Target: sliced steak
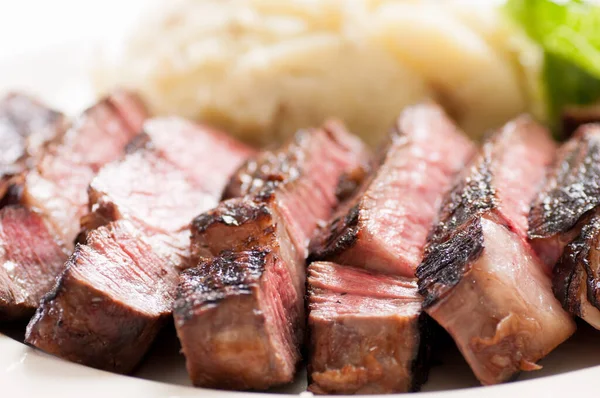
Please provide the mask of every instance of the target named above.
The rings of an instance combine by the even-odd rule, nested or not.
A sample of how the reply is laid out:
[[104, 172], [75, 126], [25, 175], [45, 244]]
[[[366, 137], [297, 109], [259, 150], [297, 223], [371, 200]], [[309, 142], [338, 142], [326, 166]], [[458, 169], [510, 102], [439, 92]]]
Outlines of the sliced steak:
[[54, 277], [60, 273], [68, 256], [65, 250], [55, 240], [53, 235], [40, 215], [21, 206], [7, 206], [0, 211], [0, 321], [25, 318], [32, 315], [39, 303], [40, 298], [52, 288], [54, 283]]
[[399, 275], [412, 276], [421, 259], [427, 235], [436, 215], [442, 196], [449, 188], [456, 172], [462, 169], [474, 151], [472, 144], [456, 127], [438, 106], [428, 104], [411, 107], [405, 110], [397, 121], [391, 133], [388, 145], [382, 150], [379, 167], [363, 187], [361, 194], [339, 211], [332, 221], [312, 244], [312, 259], [325, 259], [348, 265]]
[[510, 123], [483, 145], [481, 151], [447, 197], [442, 207], [438, 224], [432, 230], [423, 261], [417, 270], [420, 292], [425, 296], [424, 309], [451, 335], [478, 379], [484, 384], [492, 384], [512, 379], [519, 371], [540, 369], [535, 363], [569, 337], [575, 330], [574, 322], [552, 294], [550, 277], [545, 267], [525, 240], [527, 207], [534, 195], [537, 183], [543, 178], [545, 168], [553, 157], [554, 146], [546, 130], [527, 117], [521, 117]]
[[66, 133], [59, 145], [54, 146], [44, 155], [35, 171], [28, 173], [25, 182], [21, 203], [43, 214], [50, 223], [66, 247], [72, 248], [74, 240], [80, 228], [79, 220], [87, 211], [88, 198], [87, 191], [88, 186], [94, 176], [103, 165], [122, 157], [124, 149], [130, 140], [141, 132], [142, 122], [146, 116], [146, 112], [142, 104], [133, 95], [123, 92], [116, 92], [87, 110], [83, 114]]
[[85, 245], [78, 245], [54, 289], [45, 297], [35, 316], [28, 326], [26, 342], [54, 355], [90, 366], [117, 372], [128, 373], [136, 366], [149, 347], [160, 328], [169, 317], [177, 278], [177, 271], [154, 251], [152, 246], [132, 224], [124, 219], [99, 228], [90, 234]]
[[199, 386], [260, 390], [292, 381], [300, 358], [300, 349], [304, 333], [305, 260], [309, 242], [319, 223], [328, 218], [337, 204], [340, 182], [361, 174], [358, 170], [368, 166], [368, 153], [362, 144], [339, 125], [330, 123], [325, 128], [298, 132], [289, 144], [278, 150], [264, 152], [246, 163], [232, 179], [225, 196], [239, 195], [244, 197], [223, 201], [217, 208], [197, 217], [192, 224], [192, 260], [198, 266], [182, 274], [174, 310], [176, 326], [192, 381]]
[[[233, 148], [230, 138], [223, 135], [221, 142], [215, 132], [193, 124], [175, 119], [166, 120], [158, 119], [144, 125], [145, 135], [139, 136], [129, 147], [130, 152], [121, 160], [103, 167], [90, 185], [90, 214], [82, 220], [87, 229], [85, 244], [78, 245], [53, 293], [44, 298], [37, 313], [28, 326], [26, 341], [45, 351], [64, 358], [98, 368], [125, 373], [131, 372], [142, 358], [170, 313], [177, 283], [178, 268], [187, 266], [189, 254], [189, 224], [193, 216], [217, 204], [220, 192], [229, 180], [229, 175], [213, 176], [207, 180], [207, 188], [195, 177], [200, 175], [191, 163], [187, 165], [174, 160], [175, 150], [186, 150], [181, 158], [204, 159], [228, 148], [233, 152], [213, 159], [214, 170], [233, 173], [251, 151], [240, 146]], [[170, 133], [171, 140], [159, 138]], [[182, 126], [190, 131], [181, 131]], [[213, 170], [204, 170], [209, 175]]]
[[554, 269], [554, 276], [553, 281], [554, 293], [565, 309], [575, 315], [580, 317], [597, 329], [600, 329], [600, 213], [596, 209], [581, 229], [579, 235], [565, 247], [564, 252]]
[[377, 274], [368, 271], [327, 262], [313, 262], [308, 269], [308, 302], [309, 314], [308, 321], [310, 336], [309, 391], [319, 394], [379, 394], [415, 391], [427, 377], [422, 367], [428, 344], [420, 342], [423, 319], [421, 307], [423, 298], [418, 294], [416, 280], [407, 278]]
[[[145, 113], [134, 97], [124, 92], [117, 92], [86, 111], [69, 131], [57, 141], [47, 146], [34, 170], [24, 173], [23, 189], [19, 189], [13, 200], [21, 203], [22, 208], [18, 210], [6, 207], [0, 210], [0, 230], [4, 231], [3, 239], [0, 243], [0, 253], [4, 259], [0, 272], [0, 284], [5, 285], [3, 296], [2, 311], [7, 319], [28, 318], [34, 311], [43, 295], [51, 289], [73, 247], [72, 242], [75, 232], [79, 230], [79, 216], [86, 211], [87, 187], [98, 168], [105, 162], [120, 157], [128, 140], [139, 131], [138, 126], [132, 125], [145, 117]], [[39, 131], [45, 119], [48, 123], [47, 129], [55, 129], [60, 117], [49, 111], [48, 116], [39, 116]]]
[[39, 161], [48, 145], [61, 139], [68, 126], [67, 120], [64, 115], [25, 95], [12, 93], [0, 100], [0, 198], [4, 197], [11, 188], [11, 184], [15, 184], [15, 190], [22, 183], [21, 178], [14, 182], [15, 177], [22, 177], [21, 174], [35, 167]]
[[560, 257], [566, 244], [578, 235], [585, 221], [583, 217], [600, 203], [600, 186], [598, 182], [600, 178], [600, 124], [582, 126], [573, 137], [560, 148], [558, 155], [547, 176], [544, 185], [533, 202], [529, 216], [529, 230], [528, 235], [535, 250], [549, 267], [554, 266]]
[[290, 274], [289, 267], [302, 264], [289, 264], [281, 256], [281, 248], [264, 247], [246, 251], [226, 252], [210, 260], [201, 261], [198, 267], [189, 269], [182, 273], [174, 310], [177, 331], [186, 360], [187, 368], [193, 383], [198, 386], [244, 390], [251, 389], [262, 390], [274, 385], [291, 382], [300, 356], [299, 349], [301, 332], [303, 328], [303, 295], [297, 291], [297, 285]]

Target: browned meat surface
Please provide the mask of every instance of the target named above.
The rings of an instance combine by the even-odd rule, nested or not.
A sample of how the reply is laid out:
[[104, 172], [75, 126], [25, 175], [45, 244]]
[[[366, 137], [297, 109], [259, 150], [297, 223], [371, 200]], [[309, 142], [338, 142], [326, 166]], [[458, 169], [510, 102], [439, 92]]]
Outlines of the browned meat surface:
[[[185, 151], [180, 157], [190, 159], [206, 159], [217, 153], [221, 153], [217, 158], [212, 157], [213, 170], [233, 172], [251, 151], [239, 145], [234, 148], [229, 137], [178, 119], [154, 119], [144, 125], [145, 135], [139, 137], [129, 146], [130, 152], [123, 159], [103, 167], [90, 185], [90, 214], [82, 220], [87, 230], [85, 243], [78, 246], [53, 293], [45, 297], [27, 331], [27, 342], [57, 356], [98, 368], [125, 373], [131, 372], [142, 358], [170, 313], [177, 283], [177, 268], [187, 266], [189, 246], [189, 223], [193, 216], [217, 204], [218, 198], [230, 175], [213, 176], [207, 180], [207, 187], [203, 186], [193, 165], [174, 161], [175, 150]], [[232, 151], [226, 157], [224, 147]], [[166, 134], [170, 134], [171, 140], [163, 139]]]
[[438, 106], [427, 104], [405, 109], [391, 132], [388, 145], [382, 150], [379, 167], [374, 174], [364, 185], [360, 194], [338, 211], [335, 217], [312, 244], [312, 259], [327, 259], [339, 263], [398, 275], [413, 276], [417, 265], [421, 262], [423, 248], [443, 194], [449, 189], [455, 173], [463, 168], [474, 152], [473, 145], [457, 128]]
[[241, 232], [225, 225], [216, 225], [210, 229], [228, 229], [235, 235], [240, 237], [253, 228], [261, 228], [260, 234], [253, 235], [257, 240], [247, 244], [248, 251], [241, 244], [235, 250], [222, 252], [214, 258], [201, 260], [197, 267], [182, 272], [174, 314], [177, 331], [186, 360], [187, 368], [194, 385], [244, 390], [249, 389], [265, 389], [271, 386], [292, 381], [300, 355], [300, 346], [303, 340], [304, 306], [304, 262], [291, 243], [280, 218], [272, 206], [254, 204], [249, 201], [234, 199], [241, 207], [248, 206], [247, 210], [255, 215], [240, 226]]
[[554, 269], [553, 285], [555, 294], [565, 309], [575, 315], [580, 317], [597, 329], [600, 329], [600, 215], [596, 209], [582, 228], [578, 236], [564, 248], [564, 252]]
[[21, 202], [28, 207], [37, 210], [50, 222], [65, 246], [72, 248], [74, 240], [80, 228], [79, 220], [87, 211], [88, 198], [87, 191], [88, 186], [94, 176], [103, 165], [122, 157], [124, 148], [133, 137], [141, 132], [142, 122], [146, 116], [146, 111], [136, 98], [126, 92], [117, 92], [98, 103], [83, 113], [65, 135], [60, 143], [46, 152], [35, 171], [28, 173]]
[[21, 206], [8, 206], [0, 210], [0, 245], [2, 249], [0, 253], [0, 321], [25, 318], [32, 315], [39, 303], [40, 298], [52, 288], [54, 283], [54, 277], [60, 273], [67, 258], [67, 252], [57, 243], [40, 215]]
[[598, 182], [600, 178], [600, 124], [598, 125], [586, 125], [580, 128], [574, 136], [560, 148], [558, 155], [547, 176], [544, 184], [534, 201], [529, 216], [529, 230], [528, 235], [535, 250], [549, 267], [553, 267], [560, 257], [565, 245], [578, 235], [582, 225], [577, 223], [583, 220], [585, 214], [597, 206], [600, 202], [600, 186]]
[[552, 294], [550, 278], [546, 269], [525, 240], [527, 205], [534, 196], [536, 184], [543, 177], [545, 168], [553, 157], [554, 146], [547, 132], [528, 118], [522, 117], [509, 123], [498, 133], [483, 145], [481, 152], [462, 176], [444, 202], [438, 224], [433, 228], [423, 261], [417, 270], [420, 292], [425, 296], [424, 309], [451, 335], [478, 379], [484, 384], [493, 384], [512, 379], [519, 371], [540, 369], [535, 363], [569, 337], [575, 330], [574, 322]]
[[67, 128], [67, 120], [64, 115], [25, 95], [12, 93], [0, 100], [0, 198], [4, 197], [12, 184], [16, 185], [15, 190], [22, 181], [11, 181], [16, 177], [21, 177], [20, 174], [34, 168], [42, 156], [48, 144], [60, 140]]
[[160, 328], [169, 317], [177, 278], [177, 271], [160, 256], [155, 253], [151, 244], [125, 219], [99, 228], [90, 234], [85, 245], [78, 245], [53, 291], [46, 296], [27, 329], [27, 342], [47, 352], [75, 362], [117, 372], [128, 373], [135, 367], [147, 350]]
[[274, 201], [260, 203], [248, 197], [224, 201], [215, 209], [196, 218], [193, 223], [192, 254], [200, 259], [197, 267], [188, 270], [182, 274], [174, 309], [175, 322], [190, 376], [195, 385], [210, 387], [224, 387], [238, 389], [262, 389], [291, 381], [300, 357], [300, 346], [303, 340], [304, 304], [304, 259], [293, 245]]
[[427, 351], [427, 344], [422, 342], [421, 331], [423, 319], [421, 307], [422, 299], [417, 290], [417, 282], [413, 279], [385, 275], [327, 262], [313, 262], [308, 269], [308, 279], [309, 291], [308, 300], [309, 316], [308, 321], [310, 337], [309, 390], [318, 394], [379, 394], [415, 391], [426, 378], [426, 373], [422, 367]]
[[357, 139], [347, 133], [341, 125], [329, 124], [323, 129], [299, 131], [289, 144], [278, 150], [263, 152], [240, 169], [231, 182], [226, 195], [248, 195], [222, 202], [217, 208], [197, 217], [192, 224], [192, 259], [197, 266], [182, 273], [174, 310], [176, 326], [192, 381], [195, 385], [239, 389], [262, 389], [292, 381], [299, 360], [304, 331], [305, 260], [309, 242], [319, 223], [328, 218], [338, 202], [336, 195], [340, 181], [349, 177], [368, 164], [367, 152]]

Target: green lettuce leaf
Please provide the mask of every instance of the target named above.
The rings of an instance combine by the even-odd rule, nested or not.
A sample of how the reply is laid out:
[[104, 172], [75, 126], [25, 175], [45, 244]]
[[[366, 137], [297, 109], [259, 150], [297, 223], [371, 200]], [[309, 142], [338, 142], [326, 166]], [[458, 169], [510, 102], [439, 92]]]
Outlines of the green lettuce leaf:
[[547, 98], [549, 114], [552, 122], [557, 123], [563, 108], [568, 105], [586, 105], [600, 100], [600, 5], [580, 0], [508, 0], [504, 8], [510, 17], [514, 21], [526, 32], [529, 37], [540, 45], [544, 51], [544, 64], [542, 76], [542, 84]]

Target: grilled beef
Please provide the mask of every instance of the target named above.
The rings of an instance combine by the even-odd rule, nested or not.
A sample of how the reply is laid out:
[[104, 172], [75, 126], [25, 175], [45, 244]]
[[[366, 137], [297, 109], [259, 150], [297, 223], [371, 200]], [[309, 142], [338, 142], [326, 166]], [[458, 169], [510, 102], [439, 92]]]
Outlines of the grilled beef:
[[575, 324], [552, 294], [550, 277], [544, 266], [526, 241], [526, 227], [527, 205], [534, 195], [537, 183], [542, 179], [545, 167], [553, 157], [554, 145], [545, 130], [525, 116], [509, 123], [482, 147], [481, 151], [447, 197], [442, 207], [438, 224], [432, 230], [423, 261], [417, 270], [420, 291], [425, 297], [424, 306], [429, 315], [449, 332], [477, 377], [484, 384], [492, 384], [512, 379], [520, 370], [534, 370], [540, 368], [535, 363], [571, 335], [575, 329]]
[[580, 317], [597, 329], [600, 329], [600, 240], [600, 214], [596, 209], [581, 229], [579, 235], [565, 247], [564, 252], [554, 270], [553, 284], [555, 295], [569, 312]]
[[0, 256], [0, 320], [7, 320], [25, 318], [32, 315], [39, 302], [40, 298], [52, 288], [55, 276], [59, 274], [63, 267], [68, 254], [55, 240], [53, 235], [40, 215], [20, 206], [7, 206], [0, 211]]
[[[222, 189], [230, 177], [226, 174], [211, 176], [204, 188], [192, 163], [184, 163], [179, 159], [201, 159], [200, 164], [210, 157], [216, 171], [233, 173], [251, 151], [240, 145], [234, 146], [230, 138], [199, 126], [176, 119], [156, 119], [144, 124], [145, 135], [136, 138], [129, 148], [131, 152], [120, 161], [105, 166], [90, 185], [90, 215], [84, 219], [87, 232], [84, 244], [78, 245], [52, 293], [45, 297], [27, 329], [26, 341], [47, 352], [94, 367], [124, 373], [130, 373], [142, 358], [170, 313], [177, 283], [177, 268], [187, 265], [189, 245], [189, 222], [193, 216], [215, 205]], [[186, 151], [175, 161], [177, 150]]]
[[[122, 218], [131, 220], [157, 243], [161, 241], [168, 246], [167, 251], [179, 256], [178, 265], [184, 267], [189, 251], [189, 222], [199, 212], [216, 206], [222, 191], [230, 176], [252, 152], [249, 148], [218, 132], [177, 118], [161, 118], [148, 121], [144, 126], [144, 134], [136, 138], [129, 147], [131, 153], [121, 162], [117, 162], [104, 167], [90, 185], [89, 193], [91, 213], [82, 219], [82, 228], [86, 231]], [[139, 176], [148, 176], [142, 180]], [[177, 139], [172, 138], [177, 133]]]
[[40, 212], [51, 224], [65, 246], [72, 249], [74, 239], [79, 231], [80, 218], [87, 212], [88, 197], [87, 188], [93, 177], [103, 165], [122, 157], [124, 148], [131, 139], [141, 131], [142, 122], [146, 116], [146, 112], [142, 104], [130, 94], [123, 92], [117, 92], [98, 103], [86, 111], [82, 115], [67, 132], [59, 145], [54, 146], [47, 151], [35, 170], [29, 173], [26, 178], [21, 203]]
[[300, 357], [299, 349], [303, 318], [303, 297], [288, 268], [304, 265], [297, 262], [288, 263], [286, 258], [281, 258], [281, 248], [264, 247], [246, 251], [226, 252], [212, 259], [202, 261], [198, 267], [189, 269], [182, 273], [174, 312], [177, 330], [187, 362], [187, 368], [194, 385], [244, 390], [249, 389], [265, 389], [271, 386], [291, 382]]
[[67, 120], [64, 115], [47, 107], [38, 101], [21, 94], [13, 93], [0, 100], [0, 198], [4, 197], [12, 186], [18, 191], [21, 180], [21, 174], [35, 167], [49, 144], [60, 140], [67, 128]]
[[158, 254], [133, 225], [126, 220], [121, 220], [99, 228], [89, 235], [86, 244], [77, 246], [56, 286], [43, 300], [36, 314], [28, 326], [26, 341], [45, 351], [72, 361], [103, 369], [126, 373], [131, 371], [137, 364], [170, 314], [177, 274], [176, 270]]
[[262, 153], [245, 164], [232, 179], [225, 196], [245, 195], [245, 197], [224, 201], [215, 209], [197, 217], [192, 224], [192, 259], [198, 266], [182, 273], [174, 310], [177, 331], [186, 357], [188, 370], [194, 385], [240, 389], [262, 389], [292, 381], [300, 355], [300, 346], [303, 340], [304, 320], [305, 259], [309, 242], [319, 223], [330, 216], [338, 201], [336, 194], [340, 182], [368, 164], [367, 152], [361, 143], [347, 133], [340, 124], [329, 123], [325, 128], [298, 132], [289, 144], [278, 150]]
[[[102, 163], [121, 156], [126, 143], [138, 130], [140, 122], [145, 116], [142, 106], [138, 104], [135, 98], [124, 92], [117, 92], [86, 111], [72, 128], [59, 140], [46, 147], [42, 154], [35, 152], [41, 157], [35, 169], [23, 174], [22, 185], [13, 199], [23, 205], [19, 210], [6, 207], [0, 210], [0, 230], [4, 231], [3, 239], [0, 243], [0, 251], [3, 257], [0, 285], [4, 286], [2, 310], [5, 319], [25, 318], [33, 313], [43, 295], [51, 289], [57, 276], [63, 268], [67, 255], [71, 251], [74, 234], [79, 228], [79, 215], [85, 212], [87, 199], [87, 187], [94, 174]], [[37, 122], [30, 121], [31, 129], [35, 125], [36, 131], [48, 130], [43, 136], [51, 136], [50, 131], [58, 129], [57, 125], [65, 123], [61, 117], [50, 111], [43, 111], [36, 108], [40, 115]], [[23, 112], [27, 109], [25, 104], [21, 104]]]
[[417, 291], [417, 285], [414, 279], [372, 273], [368, 271], [327, 262], [313, 262], [308, 269], [309, 301], [309, 316], [308, 321], [310, 334], [309, 391], [320, 394], [378, 394], [403, 392], [416, 390], [426, 377], [426, 373], [422, 367], [427, 351], [427, 343], [422, 342], [421, 332], [423, 327], [422, 300]]
[[423, 247], [443, 194], [449, 188], [455, 173], [463, 167], [473, 153], [473, 145], [462, 135], [439, 107], [427, 104], [406, 109], [398, 120], [390, 136], [389, 144], [382, 150], [379, 167], [371, 178], [362, 188], [362, 193], [339, 210], [332, 221], [312, 244], [312, 259], [332, 260], [340, 264], [356, 266], [398, 275], [413, 276], [415, 269], [421, 260]]
[[[415, 281], [344, 267], [350, 265], [412, 278], [421, 258], [427, 236], [443, 194], [449, 189], [455, 174], [468, 162], [474, 151], [471, 144], [437, 106], [427, 104], [406, 109], [398, 120], [388, 143], [381, 151], [379, 168], [364, 183], [354, 198], [346, 202], [333, 219], [311, 243], [312, 258], [333, 258], [343, 265], [315, 262], [310, 266], [309, 289], [309, 318], [311, 354], [309, 371], [310, 389], [317, 393], [379, 393], [402, 392], [417, 389], [428, 373], [412, 371], [420, 350], [427, 346], [421, 343], [419, 326], [422, 312]], [[343, 345], [346, 350], [333, 350]]]
[[600, 178], [600, 125], [585, 125], [579, 129], [575, 135], [560, 148], [558, 155], [547, 176], [544, 184], [533, 203], [529, 216], [529, 230], [528, 235], [535, 250], [549, 267], [553, 267], [562, 254], [564, 246], [578, 235], [585, 220], [585, 215], [600, 203], [600, 186], [597, 182]]

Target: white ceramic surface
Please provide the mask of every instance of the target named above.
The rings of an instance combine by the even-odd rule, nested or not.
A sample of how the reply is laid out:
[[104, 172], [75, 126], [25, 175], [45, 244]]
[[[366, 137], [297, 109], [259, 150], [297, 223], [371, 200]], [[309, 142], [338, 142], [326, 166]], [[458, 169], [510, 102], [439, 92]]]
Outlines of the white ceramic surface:
[[[212, 398], [233, 398], [247, 396], [251, 394], [199, 389], [191, 387], [185, 371], [183, 358], [178, 352], [179, 346], [171, 327], [163, 333], [140, 369], [132, 376], [123, 376], [100, 371], [64, 361], [47, 355], [21, 344], [24, 325], [14, 325], [10, 327], [0, 326], [0, 397], [122, 397], [133, 398], [202, 396]], [[476, 387], [477, 383], [463, 359], [451, 343], [438, 350], [429, 381], [418, 396], [447, 398], [462, 397], [567, 397], [597, 393], [600, 377], [600, 347], [600, 333], [582, 324], [576, 335], [540, 363], [545, 367], [540, 372], [522, 374], [517, 382], [491, 387]], [[92, 95], [86, 76], [86, 56], [93, 46], [90, 32], [74, 37], [63, 31], [63, 40], [51, 37], [46, 45], [40, 46], [40, 35], [28, 38], [35, 44], [8, 45], [6, 23], [10, 18], [0, 12], [0, 95], [10, 89], [26, 90], [73, 114], [91, 101]], [[306, 385], [304, 372], [300, 372], [296, 384], [271, 392], [282, 394], [298, 394], [303, 392]], [[25, 6], [40, 2], [24, 1]], [[114, 7], [117, 2], [108, 1]], [[70, 3], [62, 0], [57, 3]], [[264, 394], [252, 394], [258, 397]]]

